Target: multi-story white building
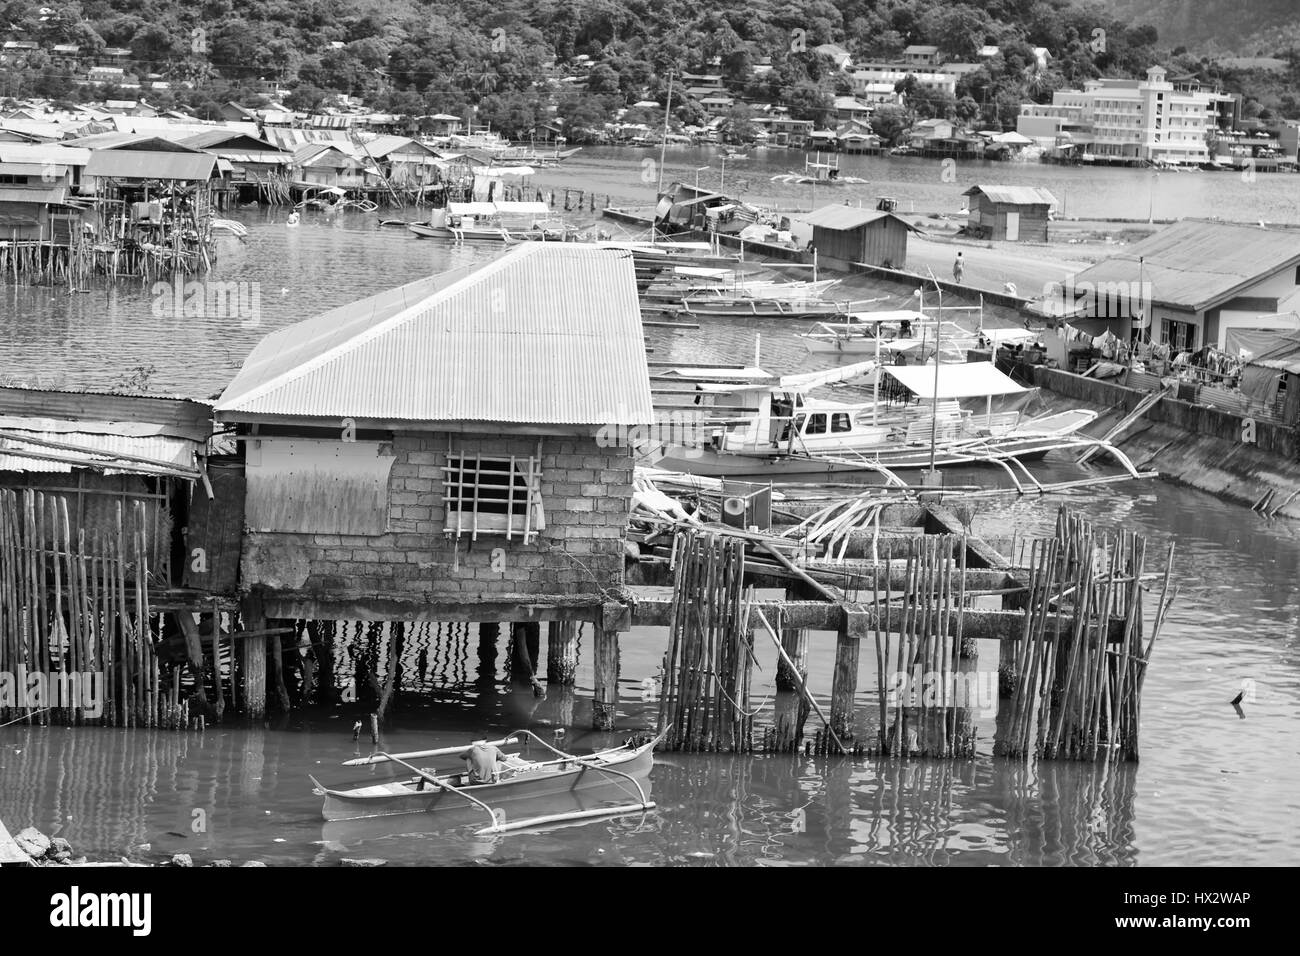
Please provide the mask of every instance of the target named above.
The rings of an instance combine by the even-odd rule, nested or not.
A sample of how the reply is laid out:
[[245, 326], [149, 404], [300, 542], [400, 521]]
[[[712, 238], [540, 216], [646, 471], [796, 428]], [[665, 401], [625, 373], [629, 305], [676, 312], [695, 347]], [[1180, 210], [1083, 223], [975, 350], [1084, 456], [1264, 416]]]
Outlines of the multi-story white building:
[[1100, 160], [1139, 160], [1180, 165], [1204, 163], [1210, 159], [1206, 137], [1218, 114], [1217, 102], [1225, 95], [1202, 89], [1196, 82], [1172, 84], [1163, 68], [1151, 67], [1145, 80], [1123, 79], [1104, 79], [1089, 81], [1082, 90], [1055, 91], [1052, 104], [1024, 104], [1016, 129], [1023, 134], [1037, 139], [1069, 133], [1072, 141], [1087, 153]]
[[892, 64], [867, 64], [855, 68], [850, 76], [854, 94], [863, 97], [876, 93], [882, 89], [882, 84], [888, 84], [890, 88], [910, 75], [915, 77], [919, 85], [923, 88], [945, 92], [955, 95], [958, 74], [943, 69], [933, 68], [915, 68]]

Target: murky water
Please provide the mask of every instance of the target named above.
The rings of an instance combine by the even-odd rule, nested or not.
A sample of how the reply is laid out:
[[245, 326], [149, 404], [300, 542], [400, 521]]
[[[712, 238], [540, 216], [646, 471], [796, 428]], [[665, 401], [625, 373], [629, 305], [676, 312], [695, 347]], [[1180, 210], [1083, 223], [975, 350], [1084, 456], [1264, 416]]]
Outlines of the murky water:
[[[1020, 766], [991, 758], [995, 713], [976, 713], [980, 756], [970, 761], [877, 762], [851, 759], [662, 755], [653, 775], [655, 814], [493, 839], [389, 827], [326, 831], [307, 774], [331, 783], [358, 779], [338, 763], [370, 746], [350, 739], [354, 708], [300, 713], [268, 726], [219, 728], [197, 733], [10, 727], [0, 729], [0, 816], [12, 829], [31, 824], [64, 836], [94, 857], [190, 852], [197, 857], [307, 864], [365, 855], [399, 863], [808, 864], [838, 863], [1294, 865], [1300, 824], [1300, 530], [1185, 488], [1152, 482], [1059, 498], [984, 504], [975, 528], [997, 542], [1050, 529], [1059, 500], [1153, 537], [1153, 553], [1175, 541], [1179, 598], [1159, 642], [1144, 696], [1141, 765], [1105, 769], [1067, 764]], [[275, 212], [248, 214], [248, 241], [224, 240], [216, 279], [261, 283], [262, 311], [257, 326], [219, 318], [174, 319], [156, 315], [150, 287], [128, 283], [82, 295], [22, 286], [0, 285], [0, 375], [90, 388], [113, 385], [133, 365], [152, 366], [155, 389], [202, 397], [218, 392], [262, 333], [361, 296], [491, 254], [491, 250], [442, 246], [377, 226], [375, 217], [307, 218], [303, 228], [286, 230]], [[584, 647], [575, 694], [538, 699], [508, 690], [502, 661], [480, 672], [476, 636], [465, 628], [425, 633], [420, 698], [404, 700], [384, 738], [391, 750], [424, 749], [490, 731], [568, 726], [574, 748], [598, 747], [606, 738], [590, 735], [591, 655]], [[778, 370], [815, 367], [786, 326], [736, 320], [700, 330], [654, 330], [653, 359], [747, 361], [760, 334], [762, 363]], [[623, 639], [620, 732], [651, 726], [656, 706], [643, 700], [642, 681], [657, 671], [666, 638], [662, 631], [640, 630]], [[761, 725], [770, 713], [775, 651], [763, 647], [753, 687]], [[833, 640], [820, 633], [811, 641], [812, 688], [828, 695]], [[871, 652], [862, 653], [859, 723], [870, 728], [876, 677]], [[997, 646], [980, 645], [981, 670], [996, 668]], [[1243, 718], [1227, 703], [1252, 680]]]
[[[727, 160], [724, 170], [721, 155], [711, 148], [671, 147], [664, 151], [663, 183], [676, 180], [722, 191], [780, 209], [806, 209], [832, 202], [873, 204], [880, 195], [898, 199], [900, 212], [956, 212], [967, 204], [961, 193], [975, 184], [1045, 186], [1058, 200], [1059, 216], [1076, 218], [1163, 219], [1219, 217], [1235, 221], [1300, 222], [1300, 175], [1264, 173], [1248, 176], [1231, 172], [1179, 172], [1113, 167], [1067, 167], [1038, 163], [970, 161], [946, 167], [938, 160], [897, 157], [838, 156], [842, 176], [866, 179], [867, 184], [847, 184], [834, 187], [772, 183], [772, 175], [803, 171], [804, 152], [783, 149], [749, 150], [744, 160]], [[542, 186], [568, 186], [639, 203], [652, 203], [659, 178], [658, 148], [585, 148], [557, 171], [543, 170], [536, 181]]]

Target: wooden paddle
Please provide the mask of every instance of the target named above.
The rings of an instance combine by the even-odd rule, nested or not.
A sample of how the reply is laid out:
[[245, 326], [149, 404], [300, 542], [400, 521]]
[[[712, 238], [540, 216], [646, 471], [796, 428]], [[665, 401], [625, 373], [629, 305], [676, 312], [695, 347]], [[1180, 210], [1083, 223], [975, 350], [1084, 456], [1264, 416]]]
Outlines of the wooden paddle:
[[[423, 751], [394, 754], [381, 753], [373, 754], [367, 757], [350, 759], [343, 762], [341, 766], [360, 766], [392, 761], [396, 761], [460, 754], [472, 748], [473, 743], [461, 746], [441, 748]], [[485, 746], [503, 746], [517, 744], [519, 739], [513, 736], [493, 741], [486, 741]]]

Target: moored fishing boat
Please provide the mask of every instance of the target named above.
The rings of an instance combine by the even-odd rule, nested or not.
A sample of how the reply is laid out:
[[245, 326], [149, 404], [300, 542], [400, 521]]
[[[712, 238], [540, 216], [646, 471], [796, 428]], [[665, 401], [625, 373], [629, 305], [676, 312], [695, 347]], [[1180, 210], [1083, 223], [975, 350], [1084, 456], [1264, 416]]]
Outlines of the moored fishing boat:
[[805, 168], [803, 173], [789, 172], [771, 177], [771, 181], [799, 185], [825, 185], [829, 186], [859, 184], [867, 184], [868, 180], [858, 177], [841, 175], [838, 161], [833, 161], [828, 157], [827, 161], [823, 162], [819, 151], [816, 160], [805, 159]]
[[411, 223], [406, 226], [417, 238], [431, 238], [457, 242], [466, 241], [517, 242], [533, 238], [542, 238], [544, 234], [538, 227], [552, 219], [553, 213], [544, 202], [470, 202], [466, 203], [449, 203], [445, 209], [435, 211], [429, 223]]
[[[453, 756], [470, 749], [471, 745], [409, 754], [379, 754], [345, 764], [392, 762], [413, 772], [412, 776], [340, 788], [326, 787], [313, 778], [314, 792], [325, 798], [322, 812], [325, 821], [338, 822], [410, 814], [438, 814], [439, 823], [452, 827], [478, 822], [495, 832], [559, 818], [572, 819], [635, 812], [654, 807], [648, 797], [648, 777], [653, 765], [653, 750], [660, 737], [641, 743], [634, 738], [583, 757], [559, 751], [528, 731], [518, 731], [506, 738], [488, 743], [504, 747], [527, 735], [554, 754], [554, 758], [533, 762], [512, 754], [498, 764], [498, 779], [490, 783], [473, 783], [464, 772], [444, 773], [417, 768], [403, 760], [437, 756]], [[581, 805], [574, 808], [575, 797]]]
[[[701, 413], [707, 415], [710, 407], [757, 407], [757, 411], [712, 429], [704, 442], [690, 446], [669, 444], [647, 445], [639, 451], [644, 462], [661, 468], [709, 477], [749, 477], [814, 476], [858, 472], [883, 472], [892, 480], [894, 471], [956, 465], [990, 464], [1006, 469], [1006, 462], [1039, 459], [1053, 449], [1092, 446], [1092, 440], [1072, 437], [1098, 416], [1091, 410], [1074, 410], [1029, 419], [1018, 409], [993, 411], [994, 398], [1024, 398], [1031, 392], [986, 363], [893, 367], [866, 361], [831, 371], [764, 380], [746, 369], [734, 382], [716, 381], [696, 385]], [[870, 380], [878, 397], [865, 402], [845, 403], [811, 398], [806, 393], [817, 385]], [[961, 406], [967, 400], [983, 400], [983, 414]], [[881, 384], [897, 405], [879, 400]]]

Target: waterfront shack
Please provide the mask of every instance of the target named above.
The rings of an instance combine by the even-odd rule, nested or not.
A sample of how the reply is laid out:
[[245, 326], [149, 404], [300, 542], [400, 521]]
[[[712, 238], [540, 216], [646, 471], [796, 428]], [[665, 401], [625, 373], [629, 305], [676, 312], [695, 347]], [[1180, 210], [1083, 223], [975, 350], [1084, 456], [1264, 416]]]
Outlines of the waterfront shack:
[[0, 243], [42, 243], [66, 247], [80, 230], [82, 210], [71, 195], [80, 183], [81, 174], [90, 156], [85, 149], [70, 149], [52, 145], [0, 143]]
[[617, 620], [622, 581], [626, 528], [632, 493], [632, 462], [626, 430], [652, 423], [652, 410], [633, 260], [623, 252], [579, 244], [526, 243], [471, 271], [423, 279], [277, 331], [258, 344], [216, 405], [217, 420], [238, 430], [246, 483], [240, 587], [246, 596], [246, 628], [264, 619], [479, 622], [493, 637], [500, 622], [551, 623], [551, 654], [570, 655], [576, 622], [590, 621], [595, 629], [597, 724], [608, 727], [614, 715], [617, 636], [605, 620]]
[[96, 713], [74, 705], [33, 713], [31, 706], [0, 707], [0, 719], [30, 718], [65, 723], [102, 722], [122, 726], [184, 726], [179, 663], [202, 668], [202, 651], [177, 634], [175, 658], [166, 656], [164, 611], [205, 605], [198, 593], [180, 589], [182, 568], [206, 560], [186, 549], [185, 531], [193, 489], [206, 485], [204, 459], [211, 432], [211, 407], [187, 400], [0, 386], [0, 566], [4, 584], [0, 596], [0, 672], [100, 673], [102, 711]]
[[994, 240], [1047, 242], [1049, 214], [1058, 201], [1049, 191], [1040, 187], [1012, 186], [990, 186], [976, 185], [965, 191], [963, 195], [969, 198], [968, 234], [981, 238]]
[[1180, 351], [1212, 346], [1236, 354], [1259, 335], [1293, 329], [1300, 302], [1300, 239], [1296, 231], [1214, 221], [1182, 220], [1075, 275], [1067, 286], [1080, 301], [1094, 300], [1090, 313], [1131, 317], [1138, 329], [1150, 322], [1150, 338]]
[[291, 167], [295, 185], [303, 188], [322, 187], [349, 190], [364, 190], [368, 185], [373, 168], [338, 143], [322, 141], [305, 143], [293, 151]]
[[222, 209], [241, 202], [259, 199], [268, 199], [275, 195], [273, 184], [285, 179], [293, 154], [260, 138], [235, 129], [218, 128], [188, 135], [176, 140], [180, 145], [210, 153], [217, 157], [220, 175], [220, 187], [216, 194], [218, 204]]
[[97, 250], [111, 257], [113, 273], [137, 271], [147, 274], [165, 266], [174, 270], [203, 271], [210, 265], [209, 243], [214, 191], [220, 182], [216, 155], [149, 134], [106, 133], [73, 141], [92, 150], [84, 175], [81, 193], [95, 196]]
[[908, 235], [916, 229], [892, 212], [841, 205], [826, 206], [797, 218], [812, 227], [812, 243], [822, 265], [832, 268], [847, 269], [851, 262], [903, 270], [906, 266]]
[[1289, 426], [1300, 423], [1300, 332], [1290, 332], [1278, 336], [1273, 345], [1248, 361], [1242, 371], [1240, 388], [1243, 394], [1251, 401], [1272, 409], [1276, 418]]
[[405, 136], [385, 134], [366, 141], [358, 140], [355, 147], [362, 157], [374, 165], [388, 188], [396, 190], [412, 190], [418, 193], [441, 184], [440, 166], [445, 165], [439, 154], [431, 147]]

